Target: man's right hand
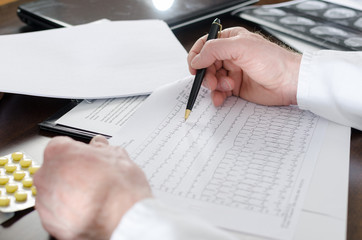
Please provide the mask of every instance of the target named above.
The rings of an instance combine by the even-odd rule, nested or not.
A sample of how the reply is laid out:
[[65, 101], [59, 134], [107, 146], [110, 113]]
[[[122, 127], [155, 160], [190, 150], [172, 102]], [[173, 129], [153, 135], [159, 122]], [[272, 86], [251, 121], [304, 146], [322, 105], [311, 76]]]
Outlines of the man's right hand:
[[265, 39], [259, 34], [252, 33], [245, 29], [240, 27], [235, 27], [222, 31], [220, 38], [212, 40], [206, 41], [207, 35], [199, 39], [194, 45], [190, 51], [188, 57], [188, 63], [191, 74], [195, 74], [197, 69], [207, 68], [204, 80], [204, 86], [208, 87], [212, 92], [212, 98], [215, 106], [220, 106], [228, 96], [233, 95], [238, 96], [249, 101], [265, 105], [288, 105], [297, 103], [296, 98], [298, 77], [301, 60], [301, 55], [279, 46]]

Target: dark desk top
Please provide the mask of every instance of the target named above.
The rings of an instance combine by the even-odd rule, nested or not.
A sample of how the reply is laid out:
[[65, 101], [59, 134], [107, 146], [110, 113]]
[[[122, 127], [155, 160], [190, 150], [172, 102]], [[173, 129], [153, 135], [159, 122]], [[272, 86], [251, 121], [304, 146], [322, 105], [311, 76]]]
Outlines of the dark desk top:
[[[67, 100], [27, 96], [11, 94], [6, 94], [0, 104], [0, 155], [4, 155], [16, 150], [23, 150], [30, 154], [32, 157], [42, 159], [42, 150], [52, 134], [38, 130], [37, 124], [50, 116], [67, 103]], [[352, 128], [350, 155], [349, 189], [348, 210], [347, 240], [362, 239], [362, 132]], [[42, 229], [37, 212], [32, 209], [17, 213], [15, 217], [0, 226], [0, 239], [49, 239], [48, 234]], [[0, 34], [9, 34], [33, 31], [35, 30], [24, 25], [16, 16], [16, 8], [21, 3], [29, 2], [31, 0], [20, 0], [0, 7]], [[202, 35], [208, 32], [209, 22], [202, 22], [180, 30], [174, 33], [188, 51], [195, 41]], [[245, 26], [245, 23], [240, 20], [229, 17], [223, 17], [223, 28], [232, 26], [241, 25]], [[281, 2], [284, 0], [260, 0], [260, 3], [270, 3]]]

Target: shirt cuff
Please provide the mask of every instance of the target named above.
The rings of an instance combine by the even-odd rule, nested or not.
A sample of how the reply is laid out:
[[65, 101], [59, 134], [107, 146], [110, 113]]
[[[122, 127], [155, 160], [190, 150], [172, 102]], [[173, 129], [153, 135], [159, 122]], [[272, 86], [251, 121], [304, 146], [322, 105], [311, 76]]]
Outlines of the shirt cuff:
[[309, 97], [310, 79], [312, 79], [311, 74], [310, 66], [314, 55], [314, 52], [309, 52], [307, 51], [303, 53], [303, 54], [301, 63], [300, 68], [298, 80], [297, 95], [297, 104], [300, 109], [308, 110], [309, 108], [308, 101]]
[[169, 206], [159, 200], [154, 198], [150, 198], [141, 201], [135, 204], [123, 217], [111, 236], [111, 240], [121, 239], [124, 240], [138, 240], [142, 239], [153, 240], [165, 239], [172, 240], [184, 240], [182, 239], [193, 240], [205, 239], [212, 240], [220, 239], [229, 240], [235, 239], [234, 236], [210, 224], [204, 220], [180, 210]]

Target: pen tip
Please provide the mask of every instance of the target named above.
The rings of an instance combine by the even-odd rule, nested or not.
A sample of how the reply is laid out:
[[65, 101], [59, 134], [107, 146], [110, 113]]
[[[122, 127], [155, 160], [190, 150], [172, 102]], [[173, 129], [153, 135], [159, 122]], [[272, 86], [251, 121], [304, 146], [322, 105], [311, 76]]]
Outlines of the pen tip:
[[214, 23], [216, 23], [220, 24], [221, 22], [219, 18], [216, 18], [214, 21]]
[[185, 122], [187, 120], [190, 114], [191, 110], [187, 109], [186, 108], [185, 115]]

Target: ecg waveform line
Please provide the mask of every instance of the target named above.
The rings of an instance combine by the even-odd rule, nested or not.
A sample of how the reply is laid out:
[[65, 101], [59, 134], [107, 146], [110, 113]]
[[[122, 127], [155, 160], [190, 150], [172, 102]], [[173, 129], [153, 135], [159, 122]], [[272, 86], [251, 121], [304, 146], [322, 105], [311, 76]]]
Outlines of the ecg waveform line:
[[222, 108], [216, 108], [202, 100], [208, 92], [202, 89], [194, 108], [193, 115], [197, 120], [193, 123], [185, 122], [182, 115], [187, 97], [187, 93], [183, 90], [172, 110], [138, 148], [133, 152], [132, 157], [145, 171], [152, 188], [175, 195], [225, 206], [235, 208], [258, 212], [264, 214], [283, 217], [286, 213], [290, 196], [294, 187], [315, 127], [319, 118], [310, 112], [300, 110], [295, 107], [269, 107], [252, 104], [235, 97], [228, 98]]

